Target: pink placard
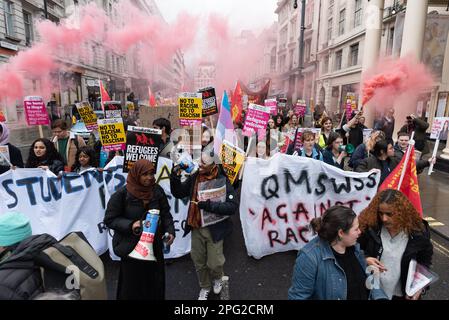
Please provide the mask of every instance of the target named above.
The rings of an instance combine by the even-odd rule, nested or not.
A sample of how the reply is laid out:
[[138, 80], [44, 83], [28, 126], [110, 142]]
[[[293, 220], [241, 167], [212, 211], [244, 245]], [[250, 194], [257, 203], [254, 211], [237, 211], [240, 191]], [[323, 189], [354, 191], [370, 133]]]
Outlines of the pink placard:
[[277, 100], [275, 99], [266, 99], [264, 103], [266, 107], [269, 107], [270, 109], [270, 114], [275, 115], [277, 115]]
[[115, 145], [111, 145], [103, 146], [105, 152], [116, 151], [125, 150], [126, 148], [126, 144], [113, 144]]
[[49, 119], [47, 111], [44, 103], [41, 97], [26, 97], [24, 101], [24, 107], [26, 115], [26, 120], [28, 125], [49, 125]]
[[180, 123], [180, 126], [190, 126], [201, 125], [202, 121], [203, 120], [199, 120], [183, 119], [179, 119]]
[[306, 104], [304, 100], [300, 101], [298, 101], [295, 106], [294, 113], [300, 117], [304, 117], [306, 113]]
[[253, 104], [249, 104], [248, 111], [246, 118], [243, 130], [243, 134], [247, 136], [251, 136], [254, 132], [258, 132], [260, 130], [264, 131], [263, 132], [262, 136], [266, 131], [267, 124], [270, 117], [270, 108], [268, 107]]

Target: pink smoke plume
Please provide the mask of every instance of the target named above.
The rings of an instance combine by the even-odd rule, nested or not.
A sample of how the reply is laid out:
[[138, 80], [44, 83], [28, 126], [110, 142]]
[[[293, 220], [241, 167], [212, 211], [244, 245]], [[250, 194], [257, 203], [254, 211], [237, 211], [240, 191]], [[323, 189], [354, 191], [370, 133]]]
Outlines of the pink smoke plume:
[[172, 24], [168, 24], [158, 17], [145, 15], [137, 9], [128, 1], [124, 0], [118, 4], [118, 17], [111, 18], [93, 2], [79, 7], [78, 11], [58, 25], [48, 20], [38, 22], [36, 29], [40, 36], [40, 40], [31, 48], [21, 51], [6, 64], [0, 67], [0, 97], [21, 100], [24, 95], [35, 93], [27, 84], [29, 79], [40, 80], [40, 88], [41, 94], [48, 98], [58, 81], [50, 78], [57, 72], [66, 70], [70, 71], [70, 65], [84, 61], [92, 55], [87, 47], [94, 41], [102, 46], [107, 50], [120, 54], [131, 53], [135, 50], [140, 52], [134, 52], [134, 57], [142, 58], [141, 62], [151, 65], [151, 70], [143, 70], [150, 81], [154, 64], [170, 62], [173, 55], [178, 49], [185, 50], [194, 43], [199, 19], [187, 14], [180, 14], [177, 21]]
[[243, 32], [230, 25], [228, 18], [215, 14], [211, 14], [207, 20], [207, 31], [205, 44], [202, 49], [203, 53], [198, 60], [196, 64], [213, 63], [216, 68], [216, 79], [214, 84], [218, 92], [223, 92], [223, 90], [234, 89], [238, 79], [247, 84], [251, 77], [256, 73], [262, 59], [264, 59], [264, 53], [267, 37], [271, 37], [270, 28], [266, 29], [257, 38], [257, 33], [247, 30]]
[[410, 103], [417, 98], [420, 93], [429, 88], [434, 84], [433, 77], [424, 64], [417, 62], [411, 55], [400, 59], [382, 59], [376, 67], [366, 73], [363, 78], [362, 101], [362, 106], [369, 102], [379, 107], [384, 107], [391, 106], [396, 102]]

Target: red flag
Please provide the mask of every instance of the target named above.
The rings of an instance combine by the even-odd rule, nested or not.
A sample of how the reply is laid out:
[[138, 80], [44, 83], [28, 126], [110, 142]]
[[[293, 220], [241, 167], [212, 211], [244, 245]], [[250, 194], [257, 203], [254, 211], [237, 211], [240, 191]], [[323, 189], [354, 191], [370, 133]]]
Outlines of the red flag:
[[[399, 190], [408, 198], [422, 217], [423, 213], [420, 196], [417, 173], [415, 155], [415, 150], [413, 146], [411, 146], [410, 156], [407, 164], [406, 164], [404, 177], [401, 186]], [[384, 181], [378, 190], [381, 191], [387, 189], [397, 189], [399, 184], [400, 177], [405, 164], [406, 155], [404, 155], [401, 161], [398, 165], [389, 175]]]
[[111, 101], [111, 97], [110, 99], [108, 92], [105, 89], [103, 85], [101, 80], [99, 80], [100, 84], [100, 89], [101, 101], [101, 105], [104, 112], [104, 107], [103, 102], [110, 101]]
[[234, 123], [240, 123], [242, 122], [243, 102], [243, 95], [242, 90], [240, 84], [240, 82], [238, 81], [232, 96], [231, 101], [231, 111], [232, 119]]
[[148, 86], [149, 96], [149, 104], [151, 107], [155, 107], [156, 105], [156, 100], [154, 95], [151, 90], [150, 86]]

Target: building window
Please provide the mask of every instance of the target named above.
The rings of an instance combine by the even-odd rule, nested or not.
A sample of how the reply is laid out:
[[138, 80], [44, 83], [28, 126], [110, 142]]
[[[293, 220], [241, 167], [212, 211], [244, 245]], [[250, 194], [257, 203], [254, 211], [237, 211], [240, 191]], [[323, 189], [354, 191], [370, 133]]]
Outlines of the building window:
[[386, 53], [387, 55], [391, 55], [393, 53], [394, 35], [394, 27], [391, 27], [389, 30], [388, 38], [387, 43], [387, 49]]
[[289, 69], [290, 71], [293, 67], [294, 59], [294, 50], [290, 50], [289, 53]]
[[362, 0], [355, 0], [355, 4], [354, 21], [354, 27], [361, 25], [362, 19]]
[[305, 52], [304, 59], [305, 57], [305, 62], [309, 62], [310, 61], [311, 47], [311, 40], [309, 40], [305, 42]]
[[339, 22], [339, 35], [340, 35], [344, 34], [345, 30], [345, 15], [346, 11], [347, 10], [343, 9], [340, 11]]
[[358, 43], [351, 46], [350, 47], [350, 66], [354, 66], [358, 64], [358, 57], [359, 49], [359, 45]]
[[32, 18], [31, 14], [25, 11], [23, 11], [23, 16], [25, 32], [26, 45], [30, 45], [34, 37], [33, 36], [32, 22]]
[[289, 36], [290, 42], [292, 42], [294, 41], [294, 37], [296, 33], [296, 20], [295, 18], [292, 22], [291, 20], [290, 34], [290, 38]]
[[333, 20], [332, 18], [328, 20], [328, 26], [327, 39], [329, 42], [332, 38], [333, 28]]
[[335, 70], [338, 71], [336, 70], [341, 70], [342, 66], [342, 50], [340, 50], [336, 52], [335, 57]]
[[285, 47], [285, 46], [287, 42], [287, 37], [288, 29], [286, 25], [281, 31], [280, 38], [280, 46], [281, 48]]
[[324, 57], [323, 63], [323, 67], [322, 74], [324, 74], [328, 73], [329, 69], [329, 55], [328, 55]]
[[270, 68], [271, 72], [275, 72], [276, 70], [276, 48], [273, 48], [271, 52], [270, 59]]
[[92, 64], [93, 66], [97, 66], [98, 62], [98, 57], [97, 48], [94, 44], [94, 46], [92, 46]]
[[14, 10], [13, 3], [9, 1], [4, 1], [4, 13], [6, 30], [6, 34], [10, 36], [14, 36], [14, 18], [13, 14]]
[[330, 0], [329, 3], [328, 12], [328, 16], [329, 18], [333, 16], [333, 12], [334, 0]]

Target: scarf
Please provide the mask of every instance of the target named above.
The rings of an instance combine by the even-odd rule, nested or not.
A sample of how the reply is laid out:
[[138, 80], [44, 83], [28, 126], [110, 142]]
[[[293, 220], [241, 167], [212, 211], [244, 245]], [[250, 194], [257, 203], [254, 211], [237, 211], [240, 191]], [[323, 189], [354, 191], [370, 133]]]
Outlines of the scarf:
[[4, 123], [0, 122], [1, 131], [0, 136], [0, 145], [5, 145], [9, 143], [9, 134], [10, 132], [8, 127]]
[[150, 171], [155, 173], [154, 165], [149, 161], [145, 159], [141, 159], [136, 162], [129, 172], [128, 174], [126, 188], [128, 192], [136, 198], [144, 201], [148, 201], [152, 199], [153, 195], [153, 191], [155, 183], [155, 179], [153, 177], [151, 185], [152, 186], [146, 187], [140, 184], [140, 176]]
[[199, 183], [202, 182], [212, 180], [217, 178], [218, 174], [218, 167], [214, 162], [210, 165], [205, 166], [201, 165], [200, 167], [198, 176], [194, 183], [193, 192], [191, 198], [191, 202], [189, 208], [188, 213], [188, 217], [187, 222], [189, 226], [196, 229], [201, 227], [201, 213], [199, 208], [197, 204], [193, 203], [192, 201], [198, 202], [198, 191]]

